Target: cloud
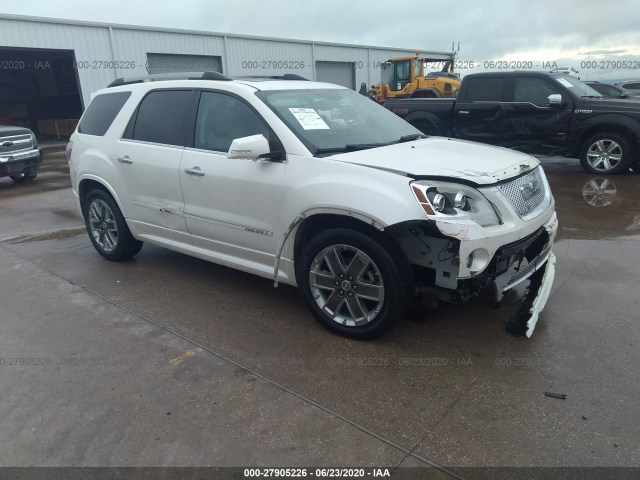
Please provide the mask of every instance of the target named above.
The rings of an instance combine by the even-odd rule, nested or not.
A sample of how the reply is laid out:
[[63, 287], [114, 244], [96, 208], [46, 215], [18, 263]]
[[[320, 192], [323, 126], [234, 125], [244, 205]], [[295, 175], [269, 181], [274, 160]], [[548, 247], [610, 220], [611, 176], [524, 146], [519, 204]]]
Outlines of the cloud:
[[[638, 0], [619, 0], [605, 5], [581, 0], [485, 0], [481, 1], [459, 0], [444, 6], [418, 3], [393, 4], [358, 0], [333, 0], [298, 2], [287, 0], [214, 0], [156, 1], [152, 9], [145, 0], [115, 0], [93, 3], [77, 0], [29, 0], [3, 0], [3, 12], [40, 16], [63, 16], [86, 20], [203, 30], [254, 35], [405, 48], [409, 49], [450, 51], [452, 42], [460, 42], [460, 59], [478, 61], [506, 59], [551, 61], [561, 57], [578, 62], [589, 55], [639, 55], [638, 47], [626, 47], [640, 45], [640, 30], [637, 26], [640, 10]], [[539, 57], [541, 52], [557, 58]]]

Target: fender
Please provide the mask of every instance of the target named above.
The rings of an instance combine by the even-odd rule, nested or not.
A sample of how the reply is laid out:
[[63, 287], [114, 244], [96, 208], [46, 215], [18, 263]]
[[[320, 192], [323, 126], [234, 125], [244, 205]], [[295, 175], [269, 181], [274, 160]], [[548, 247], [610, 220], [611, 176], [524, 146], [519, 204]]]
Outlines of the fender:
[[274, 264], [274, 287], [278, 287], [278, 274], [280, 261], [284, 247], [292, 232], [294, 232], [302, 221], [312, 216], [326, 213], [348, 217], [355, 218], [369, 224], [375, 228], [382, 230], [385, 226], [377, 219], [360, 213], [338, 208], [324, 208], [320, 207], [310, 209], [296, 216], [285, 231], [278, 245], [276, 252]]
[[78, 184], [79, 188], [84, 180], [92, 180], [100, 184], [105, 187], [114, 199], [120, 210], [124, 214], [123, 205], [121, 200], [117, 194], [112, 186], [101, 177], [91, 174], [86, 173], [81, 175]]
[[99, 150], [93, 148], [88, 150], [78, 164], [75, 165], [75, 171], [82, 172], [77, 179], [78, 193], [80, 195], [80, 184], [85, 180], [92, 180], [97, 182], [104, 186], [109, 192], [116, 202], [124, 217], [128, 219], [126, 210], [123, 206], [127, 203], [126, 199], [117, 194], [113, 185], [117, 185], [117, 174], [113, 160]]
[[567, 150], [574, 153], [579, 149], [582, 142], [595, 131], [611, 129], [610, 131], [614, 134], [616, 129], [624, 130], [632, 133], [636, 144], [631, 147], [638, 147], [637, 143], [640, 138], [640, 122], [628, 116], [621, 113], [599, 114], [596, 110], [592, 115], [582, 120], [576, 118], [576, 129], [579, 133], [570, 140], [570, 146]]
[[403, 174], [382, 170], [372, 166], [347, 163], [329, 158], [305, 157], [292, 157], [287, 166], [288, 181], [295, 187], [288, 192], [284, 200], [283, 223], [284, 232], [277, 247], [275, 264], [276, 272], [281, 258], [293, 258], [294, 250], [292, 235], [299, 223], [313, 215], [329, 213], [357, 219], [380, 230], [407, 220], [420, 219], [424, 218], [424, 213], [411, 191], [410, 184], [413, 179]]

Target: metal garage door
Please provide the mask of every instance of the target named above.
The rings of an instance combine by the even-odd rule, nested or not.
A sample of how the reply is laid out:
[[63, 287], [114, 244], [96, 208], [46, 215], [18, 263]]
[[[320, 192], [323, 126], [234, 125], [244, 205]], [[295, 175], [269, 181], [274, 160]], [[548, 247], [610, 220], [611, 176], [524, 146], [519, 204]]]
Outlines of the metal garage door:
[[184, 55], [178, 54], [169, 54], [147, 53], [147, 69], [149, 74], [179, 72], [196, 72], [211, 71], [222, 72], [221, 57], [217, 56]]
[[333, 83], [341, 85], [355, 90], [355, 64], [351, 62], [339, 62], [317, 61], [316, 64], [316, 81]]

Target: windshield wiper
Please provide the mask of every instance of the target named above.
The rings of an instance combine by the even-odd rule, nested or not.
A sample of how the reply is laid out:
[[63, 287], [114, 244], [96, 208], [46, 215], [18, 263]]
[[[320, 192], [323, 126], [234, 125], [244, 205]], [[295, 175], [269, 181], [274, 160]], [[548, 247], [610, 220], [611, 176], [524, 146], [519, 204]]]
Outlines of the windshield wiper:
[[412, 141], [422, 138], [427, 138], [427, 136], [423, 134], [410, 134], [400, 137], [399, 140], [386, 143], [378, 143], [348, 144], [343, 147], [338, 147], [322, 148], [316, 149], [315, 154], [341, 153], [345, 153], [354, 151], [380, 147]]
[[396, 142], [398, 143], [402, 143], [416, 140], [422, 138], [427, 138], [427, 135], [421, 134], [411, 134], [400, 137], [400, 139]]
[[338, 153], [343, 153], [380, 147], [389, 145], [389, 143], [371, 143], [369, 144], [348, 144], [343, 147], [320, 148], [315, 150], [315, 154]]

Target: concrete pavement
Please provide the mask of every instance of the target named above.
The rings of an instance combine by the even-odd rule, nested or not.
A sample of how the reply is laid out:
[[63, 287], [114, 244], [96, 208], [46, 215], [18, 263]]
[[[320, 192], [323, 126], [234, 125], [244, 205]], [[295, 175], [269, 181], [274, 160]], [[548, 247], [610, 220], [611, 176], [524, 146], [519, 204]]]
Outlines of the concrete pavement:
[[[272, 282], [149, 245], [130, 262], [108, 263], [93, 250], [71, 200], [62, 153], [46, 158], [43, 172], [33, 184], [13, 187], [0, 179], [0, 341], [0, 392], [0, 465], [183, 466], [388, 466], [400, 478], [480, 478], [487, 473], [470, 467], [640, 466], [640, 414], [638, 374], [640, 333], [637, 292], [640, 203], [637, 173], [609, 178], [616, 186], [595, 203], [589, 184], [597, 177], [583, 173], [573, 159], [543, 159], [556, 199], [561, 228], [556, 246], [558, 270], [552, 296], [531, 340], [512, 338], [502, 328], [510, 307], [496, 311], [488, 294], [463, 306], [442, 305], [421, 322], [403, 320], [387, 336], [372, 342], [354, 342], [328, 333], [311, 318], [294, 288], [272, 288]], [[566, 400], [546, 397], [544, 391], [568, 394]]]

